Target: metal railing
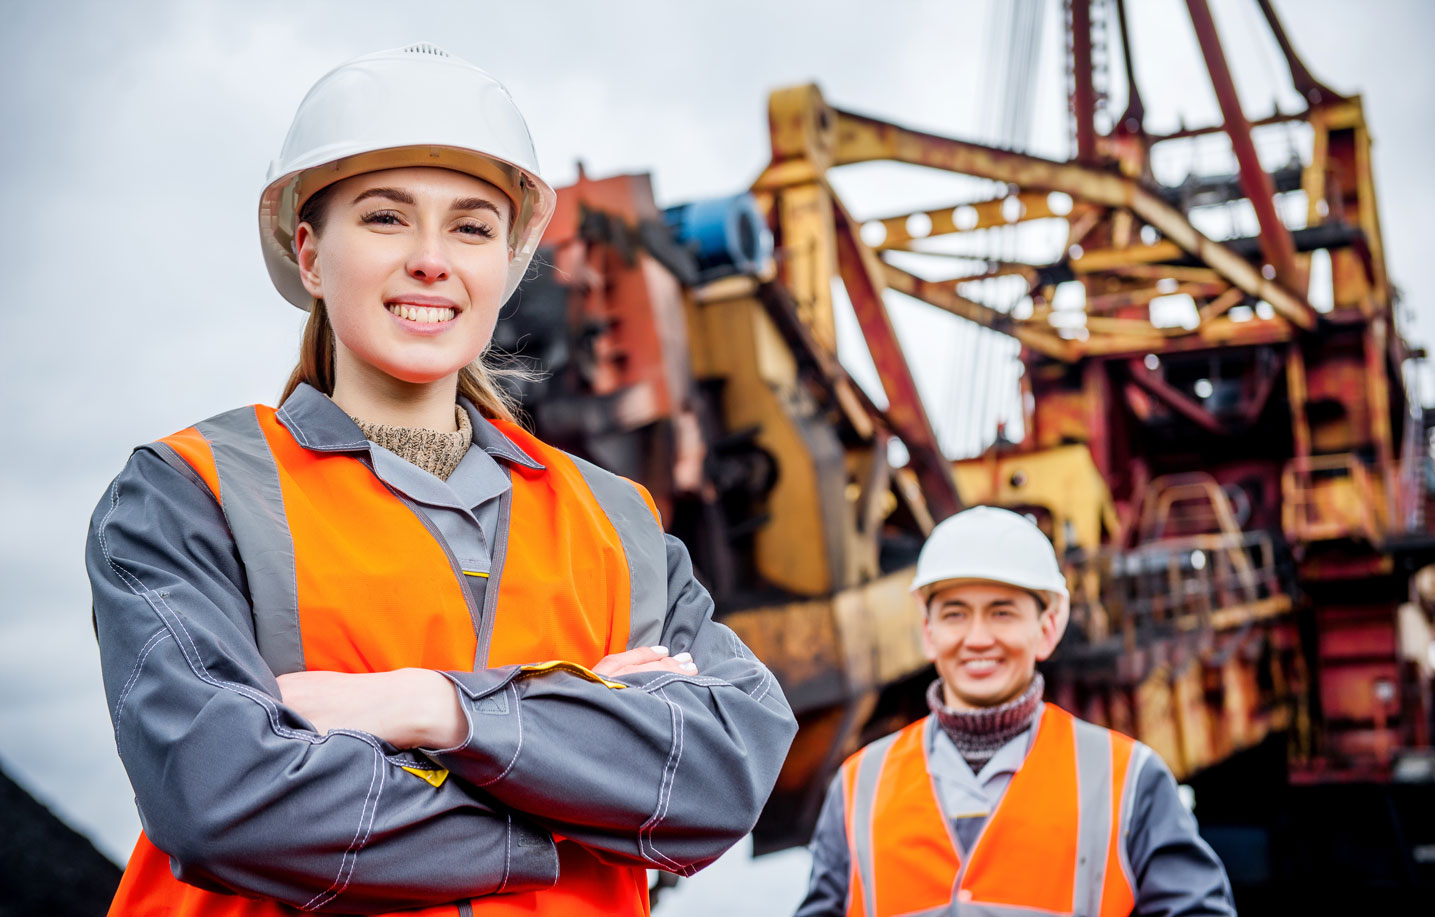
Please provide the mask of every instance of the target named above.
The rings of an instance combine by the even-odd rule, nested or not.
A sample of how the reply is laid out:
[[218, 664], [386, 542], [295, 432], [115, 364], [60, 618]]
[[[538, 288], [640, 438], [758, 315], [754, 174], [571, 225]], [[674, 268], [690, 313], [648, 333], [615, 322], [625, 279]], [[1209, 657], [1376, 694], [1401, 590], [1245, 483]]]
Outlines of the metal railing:
[[1295, 544], [1344, 538], [1360, 538], [1373, 544], [1381, 541], [1386, 530], [1385, 505], [1364, 462], [1354, 453], [1299, 457], [1287, 461], [1282, 474], [1282, 527], [1288, 540]]
[[1160, 540], [1129, 551], [1106, 551], [1086, 561], [1068, 565], [1068, 579], [1071, 584], [1074, 621], [1094, 642], [1116, 633], [1133, 642], [1139, 634], [1158, 629], [1181, 631], [1220, 631], [1242, 624], [1252, 616], [1283, 610], [1285, 593], [1280, 580], [1276, 545], [1269, 534], [1262, 532], [1239, 532], [1235, 534], [1207, 534]]
[[1092, 557], [1068, 556], [1067, 567], [1074, 621], [1094, 643], [1117, 634], [1133, 647], [1141, 634], [1155, 630], [1181, 632], [1225, 630], [1286, 609], [1290, 604], [1279, 574], [1278, 544], [1269, 532], [1240, 530], [1227, 495], [1212, 477], [1200, 473], [1169, 476], [1152, 481], [1141, 510], [1137, 547], [1106, 549]]

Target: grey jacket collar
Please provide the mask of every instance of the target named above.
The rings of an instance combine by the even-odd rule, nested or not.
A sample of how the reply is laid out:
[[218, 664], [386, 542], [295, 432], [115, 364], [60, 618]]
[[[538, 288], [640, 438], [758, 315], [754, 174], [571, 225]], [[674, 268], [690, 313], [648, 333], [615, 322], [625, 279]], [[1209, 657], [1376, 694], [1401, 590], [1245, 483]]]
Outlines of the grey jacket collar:
[[[276, 412], [278, 419], [303, 447], [312, 451], [331, 452], [369, 451], [370, 444], [350, 417], [327, 396], [305, 383], [301, 383]], [[487, 419], [482, 416], [471, 402], [461, 398], [459, 402], [468, 414], [473, 428], [473, 442], [491, 456], [535, 470], [543, 470], [545, 466], [535, 460], [515, 444]]]

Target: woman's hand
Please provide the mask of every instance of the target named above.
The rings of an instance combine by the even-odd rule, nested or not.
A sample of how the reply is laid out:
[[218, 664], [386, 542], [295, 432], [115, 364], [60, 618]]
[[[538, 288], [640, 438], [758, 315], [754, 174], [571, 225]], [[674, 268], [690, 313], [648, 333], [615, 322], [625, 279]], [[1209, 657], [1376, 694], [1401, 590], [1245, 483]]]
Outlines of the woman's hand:
[[684, 652], [669, 657], [667, 646], [654, 646], [639, 648], [606, 656], [591, 669], [594, 673], [607, 677], [613, 677], [651, 671], [665, 671], [692, 676], [698, 672], [690, 653]]
[[[320, 734], [342, 727], [370, 733], [399, 748], [448, 748], [461, 744], [467, 736], [468, 725], [453, 685], [443, 676], [429, 669], [407, 668], [388, 672], [353, 674], [319, 671], [306, 671], [277, 676], [283, 702], [311, 722]], [[694, 675], [698, 671], [688, 652], [669, 657], [666, 646], [644, 647], [604, 657], [592, 670], [601, 676], [612, 677], [654, 671], [666, 671], [678, 674]]]
[[437, 672], [426, 669], [408, 668], [388, 672], [353, 674], [319, 671], [306, 671], [277, 676], [283, 702], [310, 721], [321, 734], [341, 727], [370, 733], [399, 748], [450, 748], [464, 742], [469, 728], [452, 683]]

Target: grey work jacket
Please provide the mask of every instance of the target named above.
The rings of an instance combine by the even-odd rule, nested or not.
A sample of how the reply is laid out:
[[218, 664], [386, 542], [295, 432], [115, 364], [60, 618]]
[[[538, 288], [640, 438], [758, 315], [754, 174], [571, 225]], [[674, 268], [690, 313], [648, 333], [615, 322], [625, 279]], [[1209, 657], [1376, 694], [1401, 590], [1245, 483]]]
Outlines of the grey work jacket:
[[[1170, 769], [1147, 747], [1137, 742], [1131, 765], [1136, 771], [1136, 788], [1131, 803], [1130, 830], [1125, 839], [1125, 859], [1130, 866], [1135, 902], [1134, 914], [1143, 917], [1231, 917], [1236, 913], [1224, 868], [1210, 847], [1198, 835], [1195, 820], [1181, 802]], [[961, 845], [973, 844], [986, 814], [992, 812], [1030, 749], [1035, 725], [1004, 744], [982, 770], [975, 775], [933, 717], [926, 732], [929, 740], [927, 761], [939, 790], [939, 803]], [[795, 917], [846, 917], [848, 905], [850, 866], [844, 798], [839, 775], [830, 785], [810, 845], [812, 865], [808, 892]], [[953, 904], [952, 914], [961, 915], [961, 905]], [[1023, 857], [1023, 850], [1012, 850], [1011, 856]], [[969, 851], [958, 851], [964, 859]]]
[[[557, 668], [541, 677], [515, 679], [516, 666], [443, 673], [453, 681], [471, 729], [464, 745], [432, 754], [453, 776], [436, 788], [405, 770], [416, 758], [358, 730], [334, 730], [322, 735], [281, 701], [277, 681], [256, 647], [250, 584], [224, 513], [202, 480], [166, 446], [154, 443], [137, 449], [99, 503], [90, 524], [86, 554], [106, 690], [119, 753], [132, 783], [143, 828], [181, 880], [209, 889], [270, 898], [298, 908], [342, 884], [342, 892], [324, 898], [327, 912], [367, 913], [432, 905], [492, 892], [548, 888], [557, 878], [554, 833], [585, 846], [606, 861], [692, 874], [750, 831], [773, 785], [797, 726], [776, 679], [728, 628], [712, 620], [713, 601], [695, 578], [684, 545], [665, 535], [665, 611], [656, 642], [691, 653], [700, 671], [695, 677], [657, 671], [622, 677], [634, 690], [615, 691]], [[345, 413], [319, 392], [303, 385], [281, 408], [281, 421], [306, 449], [352, 453], [368, 462], [370, 445]], [[506, 462], [524, 456], [509, 440], [514, 456], [490, 442], [487, 452]], [[632, 488], [622, 479], [587, 465], [583, 471]]]

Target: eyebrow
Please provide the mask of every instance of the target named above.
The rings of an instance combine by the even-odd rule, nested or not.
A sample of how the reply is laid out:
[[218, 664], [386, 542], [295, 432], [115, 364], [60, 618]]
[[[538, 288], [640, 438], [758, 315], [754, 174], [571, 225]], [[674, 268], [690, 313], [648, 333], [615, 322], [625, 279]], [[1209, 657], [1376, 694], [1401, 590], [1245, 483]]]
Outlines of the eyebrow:
[[496, 216], [502, 219], [503, 215], [495, 204], [486, 198], [476, 197], [456, 199], [453, 203], [451, 209], [458, 211], [484, 209], [491, 211]]
[[[965, 600], [957, 598], [951, 598], [941, 602], [939, 606], [941, 608], [957, 607], [970, 609], [975, 607]], [[999, 598], [987, 603], [984, 607], [1015, 607], [1016, 603], [1013, 599], [1005, 598]]]
[[[382, 197], [402, 204], [411, 205], [415, 203], [413, 196], [406, 191], [396, 188], [381, 187], [364, 190], [352, 200], [351, 207], [369, 198]], [[451, 205], [451, 210], [457, 211], [478, 210], [488, 210], [501, 220], [504, 216], [498, 206], [488, 199], [480, 197], [456, 198]]]
[[380, 187], [368, 189], [362, 192], [351, 201], [351, 206], [372, 197], [383, 197], [399, 203], [411, 205], [415, 202], [413, 198], [408, 192], [395, 188]]

